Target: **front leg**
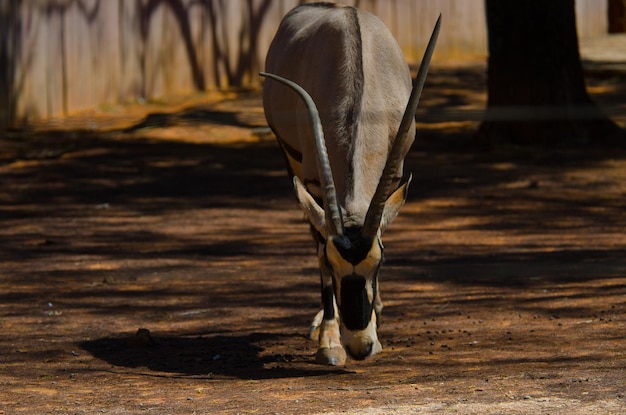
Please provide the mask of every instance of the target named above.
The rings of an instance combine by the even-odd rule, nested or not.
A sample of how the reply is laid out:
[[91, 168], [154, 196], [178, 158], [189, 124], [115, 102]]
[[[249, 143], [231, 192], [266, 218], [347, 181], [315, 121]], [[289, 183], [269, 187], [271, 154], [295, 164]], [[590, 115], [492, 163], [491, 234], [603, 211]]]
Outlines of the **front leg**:
[[311, 328], [311, 333], [312, 337], [318, 334], [319, 343], [318, 350], [316, 354], [316, 362], [325, 365], [344, 365], [346, 361], [346, 353], [341, 343], [341, 340], [338, 309], [336, 304], [333, 287], [332, 279], [322, 258], [320, 258], [320, 265], [322, 289], [322, 295], [323, 309], [316, 316]]
[[319, 329], [319, 343], [318, 350], [316, 354], [316, 362], [325, 365], [344, 365], [346, 361], [346, 353], [341, 343], [339, 320], [338, 312], [331, 283], [330, 287], [323, 287], [323, 301], [324, 303], [323, 316]]

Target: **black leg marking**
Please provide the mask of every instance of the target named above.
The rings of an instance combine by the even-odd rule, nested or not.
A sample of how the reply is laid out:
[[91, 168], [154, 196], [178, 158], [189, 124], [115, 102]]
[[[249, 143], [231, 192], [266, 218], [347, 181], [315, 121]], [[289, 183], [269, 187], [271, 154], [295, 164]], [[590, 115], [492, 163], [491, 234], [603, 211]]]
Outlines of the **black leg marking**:
[[334, 293], [332, 285], [326, 285], [328, 286], [323, 286], [322, 291], [322, 296], [324, 311], [324, 320], [332, 320], [335, 318], [334, 297]]

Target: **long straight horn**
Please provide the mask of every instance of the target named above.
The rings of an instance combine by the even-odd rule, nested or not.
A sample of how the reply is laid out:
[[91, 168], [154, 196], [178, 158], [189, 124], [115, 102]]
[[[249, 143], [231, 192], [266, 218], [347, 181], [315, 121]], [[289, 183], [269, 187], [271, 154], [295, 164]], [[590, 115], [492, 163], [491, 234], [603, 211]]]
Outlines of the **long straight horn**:
[[397, 171], [403, 160], [403, 155], [410, 128], [414, 127], [414, 118], [426, 78], [439, 33], [441, 21], [441, 14], [440, 14], [434, 28], [415, 79], [409, 100], [404, 115], [393, 143], [376, 190], [367, 212], [362, 232], [362, 236], [372, 239], [376, 236], [381, 222], [385, 203], [391, 191], [391, 186], [394, 177], [397, 177]]
[[305, 103], [308, 110], [313, 129], [314, 140], [314, 144], [318, 158], [318, 171], [322, 188], [322, 194], [327, 226], [329, 231], [329, 235], [343, 235], [344, 231], [342, 218], [329, 160], [319, 113], [313, 100], [306, 90], [294, 82], [283, 77], [273, 74], [264, 72], [260, 72], [261, 76], [268, 77], [286, 85], [298, 93]]

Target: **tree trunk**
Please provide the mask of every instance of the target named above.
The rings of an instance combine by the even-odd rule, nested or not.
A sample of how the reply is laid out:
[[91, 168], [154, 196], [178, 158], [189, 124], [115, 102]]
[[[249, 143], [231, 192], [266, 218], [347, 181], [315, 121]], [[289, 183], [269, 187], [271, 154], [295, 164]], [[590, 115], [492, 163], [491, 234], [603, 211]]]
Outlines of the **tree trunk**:
[[609, 28], [609, 33], [626, 33], [626, 0], [609, 0], [608, 6]]
[[488, 75], [488, 103], [485, 119], [475, 137], [478, 144], [489, 145], [507, 144], [520, 145], [548, 146], [613, 142], [624, 138], [624, 132], [608, 118], [591, 101], [586, 90], [579, 53], [576, 28], [574, 0], [530, 0], [516, 1], [486, 0], [489, 48]]

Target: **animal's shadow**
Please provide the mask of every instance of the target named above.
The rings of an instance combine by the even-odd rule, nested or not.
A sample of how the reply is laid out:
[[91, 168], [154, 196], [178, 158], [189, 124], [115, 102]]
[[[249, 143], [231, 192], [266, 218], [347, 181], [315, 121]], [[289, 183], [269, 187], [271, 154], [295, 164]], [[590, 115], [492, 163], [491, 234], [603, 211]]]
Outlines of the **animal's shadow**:
[[349, 372], [342, 369], [318, 366], [313, 363], [314, 358], [307, 352], [298, 350], [288, 353], [272, 353], [267, 351], [263, 344], [279, 344], [289, 341], [288, 336], [264, 333], [255, 333], [243, 335], [221, 335], [209, 337], [199, 336], [151, 336], [147, 339], [132, 337], [109, 337], [81, 342], [80, 347], [96, 358], [103, 360], [117, 367], [134, 368], [145, 368], [158, 374], [163, 372], [175, 375], [212, 378], [266, 379], [317, 376], [332, 374], [344, 374]]

